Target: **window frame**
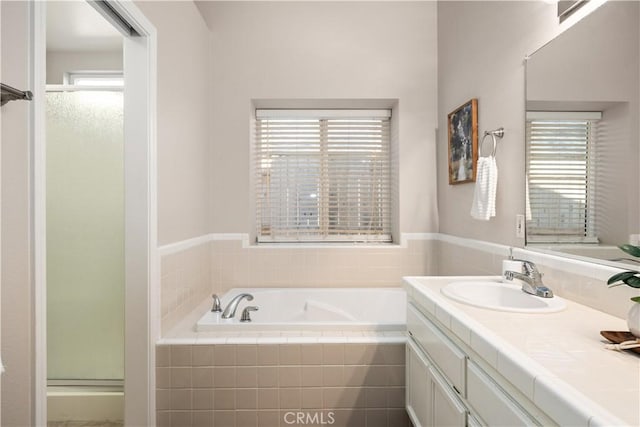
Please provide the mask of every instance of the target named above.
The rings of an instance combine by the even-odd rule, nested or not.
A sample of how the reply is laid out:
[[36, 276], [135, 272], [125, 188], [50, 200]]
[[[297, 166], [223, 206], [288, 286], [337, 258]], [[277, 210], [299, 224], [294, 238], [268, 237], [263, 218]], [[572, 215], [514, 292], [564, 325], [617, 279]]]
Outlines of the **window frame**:
[[[254, 140], [252, 144], [252, 159], [254, 163], [252, 176], [255, 181], [254, 209], [256, 244], [281, 243], [308, 244], [341, 243], [392, 243], [393, 215], [392, 207], [393, 199], [393, 156], [391, 152], [391, 122], [392, 112], [391, 108], [361, 109], [296, 109], [256, 108], [255, 113]], [[317, 121], [321, 133], [319, 137], [320, 153], [309, 157], [319, 156], [321, 164], [319, 168], [318, 187], [318, 226], [305, 229], [297, 225], [291, 228], [281, 227], [278, 222], [279, 216], [268, 216], [272, 220], [267, 231], [263, 230], [264, 221], [261, 215], [265, 212], [262, 203], [269, 198], [260, 194], [264, 189], [261, 185], [264, 179], [261, 173], [262, 152], [260, 146], [263, 136], [259, 135], [259, 126], [269, 119], [298, 120], [310, 120]], [[379, 218], [380, 232], [376, 233], [369, 230], [360, 233], [356, 230], [340, 233], [335, 226], [336, 215], [345, 215], [353, 209], [360, 211], [362, 206], [358, 203], [356, 208], [337, 208], [333, 206], [330, 214], [328, 204], [330, 199], [326, 188], [319, 189], [327, 184], [331, 166], [329, 147], [332, 143], [327, 130], [328, 122], [334, 123], [341, 120], [379, 120], [382, 133], [381, 142], [383, 149], [384, 170], [381, 174], [382, 178], [371, 173], [365, 175], [366, 183], [378, 179], [383, 180], [384, 189], [376, 191], [372, 189], [370, 191], [380, 197], [383, 214]], [[361, 225], [362, 216], [358, 216], [356, 222]], [[291, 205], [284, 204], [278, 209], [285, 209]], [[381, 160], [376, 156], [375, 161]]]
[[[526, 177], [527, 243], [555, 244], [560, 243], [599, 243], [595, 219], [596, 213], [595, 199], [597, 174], [596, 167], [597, 150], [596, 145], [598, 123], [602, 118], [602, 112], [533, 111], [526, 111]], [[581, 221], [569, 222], [565, 228], [560, 226], [563, 220], [560, 210], [555, 218], [549, 213], [550, 221], [548, 228], [533, 224], [533, 206], [543, 201], [547, 203], [540, 209], [550, 209], [544, 206], [551, 206], [552, 202], [532, 195], [532, 181], [539, 184], [545, 173], [541, 171], [540, 163], [546, 163], [545, 167], [555, 167], [558, 175], [567, 174], [566, 170], [561, 169], [563, 162], [571, 163], [570, 156], [565, 153], [566, 158], [549, 159], [550, 153], [532, 155], [532, 129], [535, 125], [537, 132], [545, 131], [546, 127], [556, 125], [561, 128], [554, 137], [560, 150], [567, 149], [567, 142], [562, 142], [562, 133], [568, 132], [570, 127], [574, 131], [582, 130], [586, 142], [582, 146], [575, 143], [582, 138], [578, 136], [573, 138], [573, 143], [577, 150], [584, 149], [584, 177], [581, 182], [578, 178], [575, 186], [583, 187], [584, 199], [583, 213], [577, 218]], [[546, 184], [547, 187], [558, 194], [560, 198], [570, 198], [570, 183], [559, 184]], [[543, 144], [546, 150], [550, 150], [549, 136], [536, 137], [535, 144]], [[533, 162], [537, 163], [532, 173]], [[581, 190], [575, 189], [579, 195]], [[583, 123], [583, 130], [580, 129]]]

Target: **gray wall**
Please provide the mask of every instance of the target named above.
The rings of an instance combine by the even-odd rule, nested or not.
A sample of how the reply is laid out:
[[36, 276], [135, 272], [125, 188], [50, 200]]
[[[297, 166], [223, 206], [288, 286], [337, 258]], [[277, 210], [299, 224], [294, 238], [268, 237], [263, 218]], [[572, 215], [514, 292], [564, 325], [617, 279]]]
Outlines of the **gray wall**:
[[62, 84], [64, 73], [70, 71], [84, 71], [88, 70], [109, 71], [122, 71], [123, 67], [123, 56], [122, 51], [114, 52], [73, 52], [47, 51], [47, 71], [46, 80], [47, 84]]
[[202, 2], [198, 4], [211, 30], [211, 112], [212, 176], [210, 197], [212, 232], [253, 232], [253, 222], [250, 148], [252, 100], [279, 99], [294, 101], [303, 99], [338, 100], [384, 99], [397, 100], [398, 148], [400, 207], [395, 229], [404, 232], [437, 231], [437, 214], [435, 174], [436, 82], [436, 2]]
[[[524, 240], [515, 238], [515, 215], [524, 213], [524, 180], [525, 150], [524, 118], [525, 74], [524, 58], [561, 31], [555, 16], [555, 6], [541, 1], [454, 1], [438, 3], [438, 150], [437, 158], [438, 172], [438, 200], [440, 223], [440, 232], [448, 234], [510, 245], [523, 246]], [[505, 127], [505, 136], [499, 143], [497, 158], [499, 173], [496, 207], [496, 217], [488, 221], [473, 220], [469, 213], [473, 196], [474, 184], [449, 185], [447, 174], [447, 114], [471, 98], [478, 98], [479, 122], [479, 144], [484, 131], [501, 127]]]
[[211, 114], [208, 88], [211, 77], [209, 58], [209, 35], [207, 27], [193, 2], [187, 1], [139, 1], [135, 3], [158, 30], [158, 69], [157, 73], [158, 93], [157, 125], [158, 161], [158, 241], [160, 245], [207, 234], [210, 229], [210, 214], [208, 201], [210, 168], [209, 129], [208, 124], [211, 120]]

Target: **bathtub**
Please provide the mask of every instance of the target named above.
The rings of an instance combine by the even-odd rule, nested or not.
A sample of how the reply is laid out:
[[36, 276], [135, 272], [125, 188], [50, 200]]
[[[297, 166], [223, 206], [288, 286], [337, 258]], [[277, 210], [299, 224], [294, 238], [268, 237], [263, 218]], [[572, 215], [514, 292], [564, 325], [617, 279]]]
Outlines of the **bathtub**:
[[[387, 331], [401, 331], [405, 329], [406, 321], [406, 292], [401, 288], [234, 288], [221, 297], [222, 308], [235, 296], [241, 293], [249, 293], [255, 298], [251, 301], [244, 300], [239, 304], [234, 319], [222, 319], [221, 314], [208, 311], [196, 323], [196, 331], [290, 331], [294, 330]], [[260, 310], [251, 312], [251, 322], [240, 322], [242, 310], [247, 306], [257, 306]]]

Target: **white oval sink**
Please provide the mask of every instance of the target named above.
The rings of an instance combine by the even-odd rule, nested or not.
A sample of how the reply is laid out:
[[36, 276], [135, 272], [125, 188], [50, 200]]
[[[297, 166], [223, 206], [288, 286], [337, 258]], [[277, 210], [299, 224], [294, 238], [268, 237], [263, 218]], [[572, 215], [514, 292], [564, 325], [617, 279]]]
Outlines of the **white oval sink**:
[[567, 307], [564, 299], [555, 296], [551, 298], [543, 298], [528, 294], [522, 291], [520, 286], [496, 281], [486, 281], [471, 280], [451, 282], [440, 290], [444, 295], [454, 300], [470, 305], [493, 310], [528, 313], [547, 313], [560, 311]]

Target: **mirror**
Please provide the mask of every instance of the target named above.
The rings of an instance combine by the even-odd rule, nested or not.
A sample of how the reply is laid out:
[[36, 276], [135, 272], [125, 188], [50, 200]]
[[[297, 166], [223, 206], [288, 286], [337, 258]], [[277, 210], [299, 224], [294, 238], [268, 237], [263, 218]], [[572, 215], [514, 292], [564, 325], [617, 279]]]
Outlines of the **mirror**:
[[527, 213], [526, 244], [529, 249], [557, 252], [570, 256], [618, 266], [622, 263], [638, 265], [637, 261], [616, 247], [624, 243], [638, 244], [640, 229], [639, 197], [640, 193], [640, 109], [640, 4], [636, 2], [608, 2], [531, 55], [526, 63], [526, 109], [527, 177], [526, 199]]

